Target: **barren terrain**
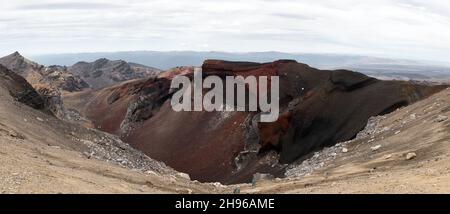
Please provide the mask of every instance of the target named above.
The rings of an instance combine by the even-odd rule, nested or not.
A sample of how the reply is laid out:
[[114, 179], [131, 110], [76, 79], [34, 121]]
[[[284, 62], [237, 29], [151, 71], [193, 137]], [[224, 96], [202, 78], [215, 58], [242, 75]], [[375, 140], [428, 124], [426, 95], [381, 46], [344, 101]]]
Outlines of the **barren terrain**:
[[[5, 193], [233, 193], [238, 187], [241, 193], [450, 193], [450, 120], [444, 119], [450, 115], [450, 90], [448, 89], [429, 98], [382, 117], [376, 125], [375, 133], [333, 148], [336, 154], [325, 152], [317, 154], [332, 158], [327, 161], [323, 159], [324, 165], [306, 175], [295, 174], [283, 179], [264, 180], [251, 184], [224, 186], [217, 184], [203, 184], [172, 175], [151, 172], [145, 173], [87, 157], [81, 152], [70, 148], [67, 144], [72, 142], [53, 124], [61, 122], [56, 119], [16, 102], [13, 102], [2, 93], [0, 109], [1, 122], [0, 127], [0, 192]], [[416, 157], [409, 160], [405, 159], [408, 153], [416, 153]], [[370, 149], [380, 145], [376, 151]], [[344, 154], [343, 148], [348, 149]], [[42, 118], [43, 122], [35, 118]]]
[[[231, 185], [226, 186], [219, 183], [201, 183], [193, 180], [186, 174], [178, 172], [161, 162], [155, 160], [125, 143], [116, 136], [98, 130], [90, 124], [62, 121], [37, 105], [30, 105], [39, 101], [38, 93], [32, 91], [31, 86], [10, 72], [5, 71], [0, 87], [0, 193], [206, 193], [450, 193], [450, 103], [450, 89], [446, 89], [430, 97], [394, 111], [389, 114], [370, 118], [365, 129], [358, 134], [355, 139], [322, 149], [317, 150], [290, 164], [279, 164], [287, 169], [284, 177], [275, 179], [270, 176], [255, 177], [252, 183]], [[66, 105], [83, 110], [82, 99], [91, 100], [91, 90], [66, 94]], [[24, 103], [24, 97], [29, 98], [28, 105]], [[105, 93], [110, 89], [103, 89]]]

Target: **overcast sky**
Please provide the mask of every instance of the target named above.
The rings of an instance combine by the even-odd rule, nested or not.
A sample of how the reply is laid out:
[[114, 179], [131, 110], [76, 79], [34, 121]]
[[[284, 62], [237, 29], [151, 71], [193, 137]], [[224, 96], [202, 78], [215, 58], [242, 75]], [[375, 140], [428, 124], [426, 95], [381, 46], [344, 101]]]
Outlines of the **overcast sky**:
[[450, 62], [450, 1], [444, 0], [300, 0], [249, 0], [243, 1], [231, 0], [59, 0], [16, 0], [12, 1], [2, 1], [0, 9], [0, 54], [4, 55], [17, 50], [27, 55], [54, 53], [143, 50], [182, 50], [246, 52], [251, 51], [266, 51], [361, 54], [402, 58], [437, 60]]

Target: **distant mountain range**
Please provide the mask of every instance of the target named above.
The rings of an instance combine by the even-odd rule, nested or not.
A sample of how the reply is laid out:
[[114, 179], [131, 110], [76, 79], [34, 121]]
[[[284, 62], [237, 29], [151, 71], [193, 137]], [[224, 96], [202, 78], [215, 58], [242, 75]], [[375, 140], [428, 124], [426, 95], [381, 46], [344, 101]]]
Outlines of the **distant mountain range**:
[[402, 79], [406, 80], [411, 79], [427, 80], [446, 79], [450, 78], [450, 65], [439, 62], [420, 61], [392, 59], [357, 55], [331, 54], [299, 54], [276, 52], [255, 52], [241, 53], [219, 52], [171, 51], [167, 52], [149, 51], [133, 51], [129, 52], [110, 52], [42, 55], [31, 57], [35, 60], [46, 65], [56, 64], [61, 65], [71, 65], [80, 61], [94, 61], [100, 58], [107, 58], [113, 60], [122, 60], [134, 62], [164, 70], [180, 66], [199, 66], [207, 59], [216, 59], [236, 61], [268, 62], [280, 59], [291, 59], [322, 69], [339, 69], [343, 68], [358, 71], [382, 79]]

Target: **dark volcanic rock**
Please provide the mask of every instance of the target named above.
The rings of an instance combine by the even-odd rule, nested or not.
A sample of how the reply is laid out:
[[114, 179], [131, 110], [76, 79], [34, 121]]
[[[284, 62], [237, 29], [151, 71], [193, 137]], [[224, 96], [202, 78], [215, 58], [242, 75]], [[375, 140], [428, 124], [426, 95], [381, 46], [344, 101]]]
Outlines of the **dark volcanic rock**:
[[331, 81], [326, 83], [318, 88], [312, 90], [309, 96], [305, 97], [291, 112], [284, 112], [291, 116], [287, 127], [280, 136], [280, 140], [278, 145], [281, 155], [280, 161], [283, 163], [289, 163], [310, 152], [325, 146], [331, 146], [338, 142], [348, 140], [352, 138], [361, 130], [365, 127], [367, 120], [370, 116], [378, 115], [388, 113], [398, 108], [409, 104], [430, 94], [433, 90], [425, 86], [411, 85], [407, 83], [397, 82], [385, 82], [373, 80], [368, 80], [353, 84], [336, 84]]
[[85, 62], [79, 62], [70, 67], [69, 66], [69, 71], [74, 74], [81, 76], [92, 88], [97, 89], [113, 85], [117, 83], [129, 80], [143, 78], [147, 78], [156, 76], [160, 71], [158, 69], [134, 63], [128, 63], [122, 60], [114, 60], [114, 61], [103, 58], [95, 61], [91, 63]]
[[120, 127], [121, 129], [121, 135], [126, 134], [133, 128], [134, 124], [140, 122], [144, 121], [148, 119], [158, 112], [160, 107], [163, 105], [166, 100], [170, 99], [169, 89], [170, 85], [170, 81], [165, 79], [150, 79], [141, 86], [139, 90], [140, 92], [138, 98], [129, 104], [125, 118], [122, 122]]
[[[366, 124], [369, 117], [384, 114], [428, 96], [444, 88], [444, 86], [428, 86], [398, 81], [381, 81], [355, 72], [344, 70], [331, 71], [319, 70], [291, 60], [281, 60], [270, 63], [230, 62], [215, 60], [206, 60], [202, 66], [204, 77], [209, 75], [228, 76], [280, 76], [280, 118], [274, 123], [258, 123], [258, 112], [174, 112], [170, 105], [171, 92], [167, 89], [173, 74], [165, 72], [157, 78], [146, 81], [134, 81], [101, 90], [89, 103], [86, 114], [100, 129], [111, 133], [122, 134], [124, 140], [153, 158], [160, 160], [180, 171], [189, 173], [192, 179], [203, 181], [220, 181], [225, 183], [250, 182], [256, 172], [277, 174], [282, 171], [282, 166], [277, 164], [278, 160], [283, 163], [289, 163], [320, 148], [353, 138]], [[173, 70], [178, 74], [192, 76], [193, 69], [187, 67]]]
[[42, 98], [34, 89], [24, 78], [13, 72], [9, 70], [4, 66], [0, 65], [0, 86], [4, 88], [9, 91], [10, 95], [19, 101], [33, 108], [38, 109], [44, 109], [45, 105], [44, 106], [44, 101]]
[[44, 104], [49, 111], [53, 113], [56, 117], [62, 119], [66, 119], [66, 112], [61, 95], [61, 93], [58, 89], [50, 87], [47, 85], [34, 85], [35, 90], [37, 91], [44, 101]]
[[65, 66], [60, 66], [54, 65], [46, 68], [42, 79], [41, 82], [47, 83], [53, 87], [61, 90], [70, 92], [81, 91], [85, 89], [89, 88], [89, 86], [80, 76], [76, 75], [73, 74], [69, 72], [67, 67]]

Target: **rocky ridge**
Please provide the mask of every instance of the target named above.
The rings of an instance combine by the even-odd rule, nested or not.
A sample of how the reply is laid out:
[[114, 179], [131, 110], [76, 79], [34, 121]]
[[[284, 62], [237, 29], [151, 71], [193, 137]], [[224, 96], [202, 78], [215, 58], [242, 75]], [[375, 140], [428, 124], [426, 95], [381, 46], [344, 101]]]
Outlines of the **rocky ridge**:
[[[36, 90], [44, 100], [44, 103], [51, 112], [60, 119], [76, 122], [80, 120], [76, 120], [83, 117], [81, 115], [77, 115], [76, 110], [70, 109], [65, 109], [62, 97], [62, 93], [78, 92], [92, 88], [99, 88], [127, 80], [139, 78], [146, 78], [154, 76], [160, 71], [157, 69], [133, 63], [128, 63], [124, 61], [112, 61], [105, 59], [100, 59], [92, 63], [80, 62], [70, 67], [54, 65], [46, 67], [23, 57], [20, 53], [16, 52], [13, 54], [0, 58], [0, 64], [3, 64], [4, 66], [25, 78]], [[79, 119], [84, 123], [85, 119]]]
[[91, 87], [95, 89], [99, 89], [104, 87], [109, 86], [125, 81], [134, 79], [149, 78], [156, 76], [161, 70], [154, 68], [134, 63], [129, 63], [122, 60], [110, 60], [103, 58], [90, 63], [86, 62], [79, 62], [69, 67], [68, 70], [73, 74], [81, 76]]

